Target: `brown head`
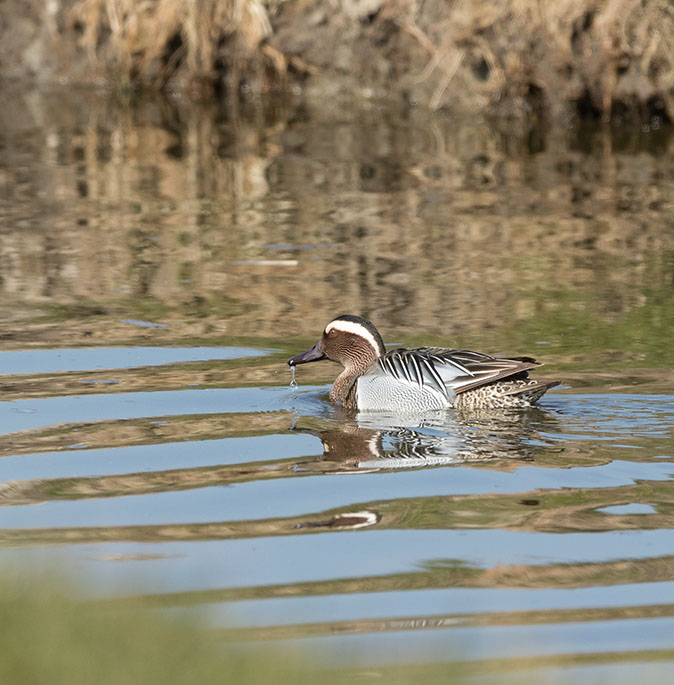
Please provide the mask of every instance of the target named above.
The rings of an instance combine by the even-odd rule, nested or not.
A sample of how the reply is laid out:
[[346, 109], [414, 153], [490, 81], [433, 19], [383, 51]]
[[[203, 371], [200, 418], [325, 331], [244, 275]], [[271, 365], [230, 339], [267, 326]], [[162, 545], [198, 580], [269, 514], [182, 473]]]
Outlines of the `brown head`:
[[352, 315], [340, 315], [327, 325], [319, 342], [310, 349], [289, 359], [287, 363], [292, 366], [305, 363], [327, 359], [340, 363], [348, 370], [364, 370], [385, 352], [383, 340], [374, 325], [363, 317]]

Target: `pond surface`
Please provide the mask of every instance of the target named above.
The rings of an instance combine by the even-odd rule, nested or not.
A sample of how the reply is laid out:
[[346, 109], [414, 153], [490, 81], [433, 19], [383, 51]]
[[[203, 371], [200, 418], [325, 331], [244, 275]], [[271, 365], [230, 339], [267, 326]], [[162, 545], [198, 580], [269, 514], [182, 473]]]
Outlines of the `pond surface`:
[[[208, 626], [247, 644], [300, 645], [330, 668], [361, 667], [382, 674], [444, 662], [473, 662], [482, 683], [505, 672], [553, 682], [633, 682], [641, 673], [663, 683], [674, 676], [674, 137], [668, 127], [647, 131], [569, 122], [568, 128], [515, 129], [366, 102], [326, 105], [252, 103], [237, 111], [181, 101], [114, 103], [92, 93], [19, 92], [3, 105], [0, 132], [0, 372], [0, 563], [59, 569], [79, 579], [84, 596], [201, 617]], [[531, 410], [350, 415], [326, 398], [338, 368], [328, 362], [298, 367], [295, 391], [285, 359], [315, 343], [328, 320], [344, 312], [371, 317], [388, 344], [462, 347], [495, 354], [532, 355], [546, 364], [535, 376], [563, 382]]]

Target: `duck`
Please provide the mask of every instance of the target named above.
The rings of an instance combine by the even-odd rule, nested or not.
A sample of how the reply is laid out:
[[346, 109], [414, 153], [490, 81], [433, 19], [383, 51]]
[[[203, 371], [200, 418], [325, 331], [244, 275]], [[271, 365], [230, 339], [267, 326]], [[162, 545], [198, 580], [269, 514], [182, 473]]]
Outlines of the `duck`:
[[497, 357], [471, 350], [430, 347], [386, 349], [382, 337], [372, 322], [362, 316], [343, 314], [330, 321], [324, 329], [320, 340], [310, 349], [286, 360], [290, 367], [327, 359], [341, 364], [344, 368], [334, 381], [329, 394], [330, 399], [345, 408], [366, 412], [382, 411], [412, 413], [449, 408], [465, 409], [526, 408], [533, 406], [550, 388], [559, 385], [559, 381], [543, 381], [530, 378], [528, 373], [542, 364], [530, 357]]

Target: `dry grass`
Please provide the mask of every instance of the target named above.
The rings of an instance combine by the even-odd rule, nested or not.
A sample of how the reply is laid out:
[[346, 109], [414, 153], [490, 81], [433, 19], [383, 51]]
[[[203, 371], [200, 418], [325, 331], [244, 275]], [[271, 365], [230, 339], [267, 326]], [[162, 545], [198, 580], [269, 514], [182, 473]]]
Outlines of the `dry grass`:
[[171, 79], [177, 79], [179, 85], [217, 84], [224, 78], [236, 79], [243, 69], [258, 69], [267, 63], [281, 73], [285, 64], [261, 44], [272, 33], [266, 3], [261, 0], [131, 0], [80, 0], [72, 9], [71, 18], [81, 35], [81, 45], [86, 48], [92, 67], [125, 85], [136, 83], [152, 87], [164, 87]]
[[614, 109], [637, 111], [643, 115], [660, 112], [674, 121], [674, 5], [668, 0], [542, 0], [535, 2], [524, 0], [460, 0], [444, 10], [431, 0], [420, 10], [412, 0], [381, 0], [379, 18], [388, 21], [413, 39], [428, 57], [424, 68], [407, 80], [407, 85], [428, 84], [424, 99], [435, 109], [467, 96], [480, 106], [494, 105], [505, 101], [522, 113], [541, 106], [558, 114], [568, 111], [570, 102], [584, 113], [610, 118]]
[[289, 73], [302, 78], [312, 76], [326, 84], [325, 93], [339, 89], [404, 92], [435, 109], [461, 104], [477, 109], [492, 107], [519, 115], [538, 110], [560, 115], [574, 111], [605, 118], [628, 111], [645, 120], [657, 116], [674, 120], [674, 7], [670, 0], [498, 0], [458, 0], [452, 4], [442, 0], [342, 0], [325, 3], [303, 3], [272, 0], [76, 0], [67, 16], [92, 71], [112, 83], [160, 88], [211, 87], [232, 93], [244, 85], [258, 91], [285, 84]]
[[562, 111], [571, 100], [608, 119], [616, 106], [628, 109], [635, 107], [662, 109], [674, 120], [674, 5], [668, 0], [545, 0], [534, 3], [521, 0], [495, 3], [483, 2], [462, 2], [463, 34], [456, 37], [457, 46], [466, 48], [473, 65], [480, 65], [482, 69], [473, 69], [474, 73], [485, 75], [485, 92], [489, 99], [511, 96], [529, 98], [540, 95], [553, 110]]

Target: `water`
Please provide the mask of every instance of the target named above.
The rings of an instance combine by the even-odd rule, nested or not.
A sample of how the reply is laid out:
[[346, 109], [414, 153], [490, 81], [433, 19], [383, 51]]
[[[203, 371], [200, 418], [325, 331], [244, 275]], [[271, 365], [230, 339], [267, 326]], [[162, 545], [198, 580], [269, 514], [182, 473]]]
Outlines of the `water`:
[[[419, 671], [447, 661], [474, 663], [476, 683], [526, 667], [534, 679], [631, 682], [641, 674], [665, 682], [674, 664], [674, 431], [674, 301], [670, 295], [674, 278], [674, 139], [667, 126], [647, 134], [604, 126], [528, 131], [358, 103], [332, 111], [306, 105], [252, 105], [235, 112], [177, 101], [118, 105], [86, 93], [20, 93], [4, 111], [0, 173], [6, 191], [0, 200], [0, 562], [59, 569], [76, 577], [84, 597], [149, 601], [159, 613], [187, 613], [247, 644], [302, 647], [331, 668], [363, 667], [384, 677], [414, 663]], [[339, 369], [328, 361], [288, 368], [285, 360], [315, 343], [328, 321], [345, 312], [372, 317], [387, 344], [458, 346], [495, 354], [532, 355], [546, 364], [535, 376], [562, 382], [533, 410], [351, 415], [332, 405], [326, 394]]]

